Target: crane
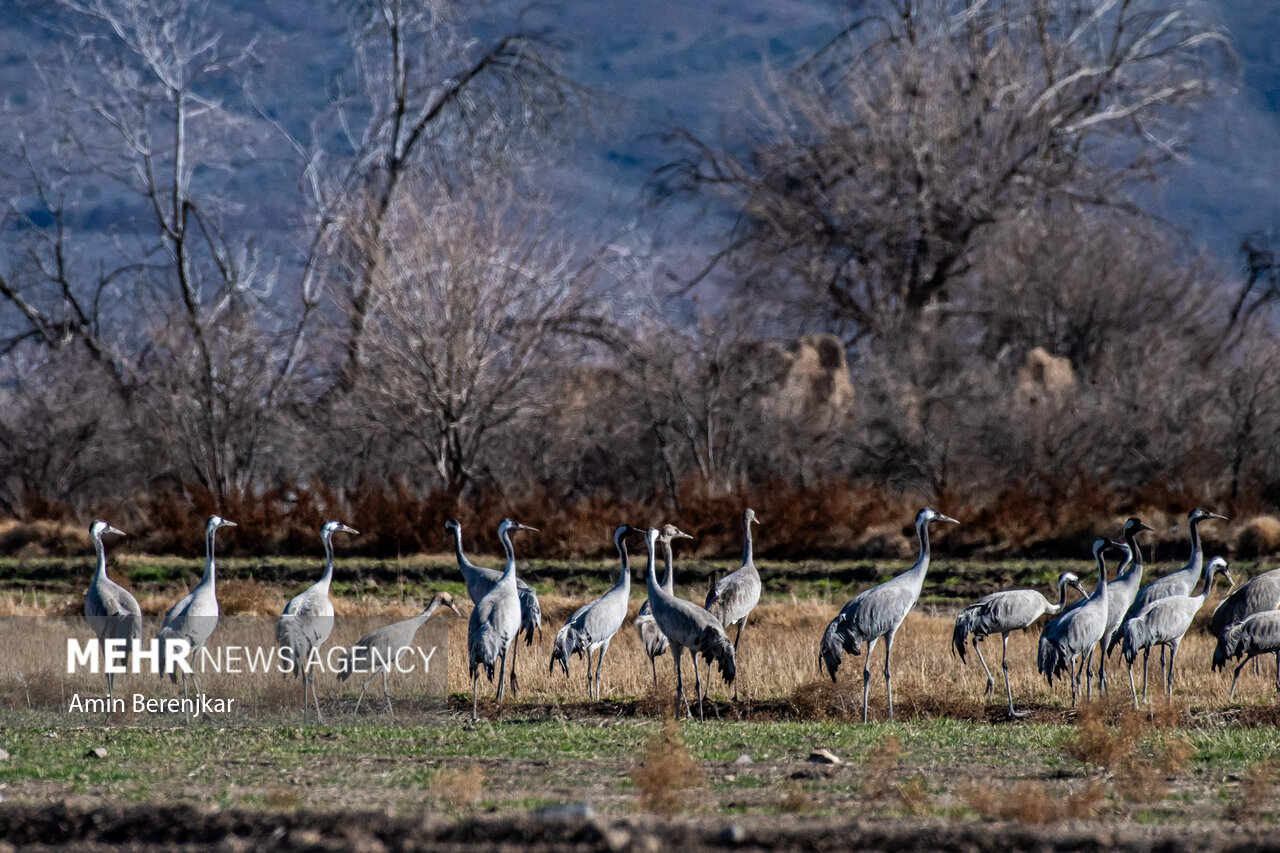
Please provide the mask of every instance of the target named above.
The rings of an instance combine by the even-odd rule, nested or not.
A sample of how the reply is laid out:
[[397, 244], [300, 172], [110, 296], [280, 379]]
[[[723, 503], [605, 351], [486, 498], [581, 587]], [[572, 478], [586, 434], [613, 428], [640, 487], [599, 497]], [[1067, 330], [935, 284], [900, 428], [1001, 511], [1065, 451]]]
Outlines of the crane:
[[282, 656], [290, 659], [295, 676], [301, 675], [304, 690], [302, 711], [305, 725], [308, 712], [307, 700], [308, 692], [314, 701], [318, 722], [323, 721], [311, 671], [311, 656], [328, 638], [334, 626], [334, 608], [329, 596], [334, 569], [332, 536], [336, 531], [358, 536], [358, 531], [335, 519], [322, 525], [321, 537], [325, 555], [324, 570], [320, 579], [310, 587], [289, 601], [276, 624], [276, 639]]
[[[457, 562], [467, 587], [468, 594], [473, 604], [477, 604], [492, 588], [502, 575], [500, 571], [472, 564], [463, 551], [461, 523], [454, 519], [448, 519], [444, 525], [453, 534]], [[536, 591], [522, 579], [517, 578], [517, 592], [521, 613], [520, 633], [524, 636], [526, 646], [532, 646], [535, 630], [540, 632], [542, 621], [540, 604]], [[509, 676], [512, 693], [516, 694], [518, 687], [516, 668], [518, 642], [512, 649], [512, 658]]]
[[[1216, 556], [1203, 570], [1203, 588], [1198, 596], [1172, 595], [1154, 601], [1125, 623], [1122, 645], [1122, 652], [1128, 666], [1132, 694], [1135, 707], [1139, 705], [1132, 673], [1133, 662], [1139, 649], [1149, 650], [1154, 645], [1167, 645], [1170, 652], [1165, 679], [1166, 696], [1171, 696], [1176, 655], [1181, 642], [1196, 615], [1203, 606], [1208, 596], [1214, 578], [1218, 573], [1229, 577], [1226, 560]], [[1146, 660], [1144, 656], [1144, 681], [1143, 702], [1147, 700], [1147, 679]]]
[[[742, 521], [744, 540], [743, 559], [741, 567], [713, 584], [707, 595], [704, 608], [719, 620], [726, 633], [731, 626], [738, 624], [734, 641], [735, 659], [738, 653], [740, 642], [750, 614], [758, 603], [761, 591], [761, 580], [753, 560], [753, 545], [751, 525], [759, 522], [753, 509], [748, 508], [743, 511]], [[735, 679], [733, 699], [737, 700], [737, 683]]]
[[[654, 685], [657, 686], [656, 657], [665, 654], [669, 646], [667, 638], [662, 632], [653, 616], [649, 600], [646, 598], [634, 620], [634, 624], [651, 664]], [[672, 541], [677, 538], [693, 539], [692, 536], [678, 529], [675, 525], [668, 523], [663, 526], [659, 538], [664, 550], [665, 574], [661, 584], [666, 593], [673, 594], [673, 556]]]
[[[178, 682], [172, 661], [165, 659], [169, 640], [181, 640], [187, 644], [193, 661], [217, 626], [219, 618], [219, 610], [216, 594], [216, 575], [214, 554], [215, 534], [219, 528], [238, 526], [234, 523], [213, 514], [206, 523], [206, 563], [203, 576], [197, 586], [166, 613], [157, 636], [161, 650], [161, 672], [169, 674], [171, 681]], [[190, 724], [190, 705], [188, 701], [188, 674], [184, 668], [182, 675], [185, 721]], [[193, 671], [190, 675], [198, 694], [202, 693]]]
[[[1175, 595], [1189, 596], [1202, 575], [1203, 553], [1199, 525], [1208, 520], [1226, 520], [1226, 517], [1202, 508], [1195, 508], [1188, 515], [1188, 526], [1190, 535], [1191, 551], [1189, 560], [1183, 568], [1153, 581], [1140, 590], [1123, 613], [1120, 628], [1113, 632], [1106, 646], [1106, 656], [1121, 643], [1123, 623], [1134, 617], [1148, 605], [1160, 599]], [[1164, 671], [1164, 647], [1161, 647], [1160, 663]], [[1232, 582], [1228, 573], [1228, 582]], [[1144, 660], [1144, 672], [1147, 667]]]
[[1228, 658], [1243, 658], [1234, 673], [1228, 697], [1233, 698], [1237, 680], [1244, 665], [1257, 656], [1275, 653], [1277, 657], [1276, 689], [1280, 693], [1280, 609], [1255, 613], [1240, 621], [1227, 626], [1220, 636], [1214, 654], [1212, 667], [1215, 672], [1224, 667]]
[[356, 716], [368, 685], [377, 674], [381, 673], [384, 696], [389, 714], [395, 718], [387, 683], [388, 673], [404, 651], [412, 646], [416, 633], [433, 615], [440, 606], [445, 606], [461, 617], [450, 593], [440, 592], [435, 594], [423, 612], [416, 616], [377, 629], [363, 636], [340, 658], [336, 669], [339, 681], [345, 681], [355, 673], [369, 673], [363, 684], [353, 712]]
[[[1099, 575], [1099, 582], [1094, 592], [1087, 598], [1048, 623], [1042, 631], [1039, 639], [1037, 661], [1039, 671], [1045, 675], [1051, 687], [1054, 678], [1065, 671], [1071, 678], [1073, 707], [1076, 702], [1079, 689], [1080, 673], [1076, 667], [1076, 660], [1080, 659], [1079, 671], [1085, 669], [1084, 658], [1102, 639], [1107, 623], [1108, 601], [1108, 587], [1105, 562], [1105, 551], [1115, 544], [1104, 538], [1098, 538], [1093, 544], [1093, 552]], [[1086, 688], [1091, 696], [1092, 672], [1085, 678]]]
[[1073, 586], [1085, 597], [1085, 591], [1077, 576], [1071, 572], [1063, 572], [1057, 580], [1058, 602], [1052, 603], [1036, 589], [1005, 590], [990, 594], [962, 610], [956, 620], [953, 635], [953, 651], [965, 663], [966, 638], [972, 635], [972, 643], [987, 676], [984, 698], [990, 698], [994, 692], [994, 679], [983, 657], [979, 643], [990, 635], [998, 633], [1002, 636], [1002, 666], [1008, 701], [1008, 716], [1012, 718], [1025, 716], [1026, 712], [1015, 711], [1011, 693], [1007, 660], [1007, 643], [1010, 632], [1027, 629], [1043, 615], [1056, 615], [1063, 610], [1068, 585]]
[[888, 581], [863, 592], [848, 602], [828, 626], [821, 641], [820, 654], [834, 683], [844, 652], [860, 655], [863, 642], [867, 643], [867, 655], [864, 661], [863, 688], [863, 723], [867, 722], [870, 678], [870, 657], [879, 638], [885, 637], [885, 660], [884, 671], [888, 708], [888, 719], [893, 720], [890, 657], [894, 638], [906, 616], [917, 602], [930, 561], [930, 543], [928, 525], [933, 522], [960, 523], [934, 509], [926, 507], [917, 512], [915, 523], [920, 552], [912, 568]]
[[703, 657], [709, 666], [714, 661], [726, 683], [732, 683], [736, 675], [736, 662], [734, 649], [719, 621], [703, 608], [667, 592], [657, 581], [655, 565], [655, 545], [661, 534], [655, 527], [646, 530], [647, 560], [647, 589], [653, 616], [659, 628], [668, 639], [672, 653], [677, 683], [675, 710], [678, 715], [684, 701], [682, 673], [682, 653], [687, 648], [691, 654], [695, 679], [695, 691], [698, 697], [698, 717], [703, 720], [703, 701], [704, 693], [698, 668], [698, 657]]
[[[556, 635], [548, 670], [552, 672], [558, 660], [567, 678], [569, 658], [575, 653], [580, 657], [586, 652], [587, 681], [590, 698], [601, 699], [600, 676], [602, 662], [611, 640], [625, 620], [629, 604], [631, 583], [629, 558], [625, 541], [626, 536], [635, 529], [624, 523], [614, 530], [613, 540], [621, 560], [620, 574], [616, 583], [603, 595], [576, 610]], [[595, 684], [592, 688], [592, 655], [598, 648], [599, 654], [595, 667]]]
[[[94, 520], [89, 529], [97, 557], [96, 570], [84, 601], [85, 618], [96, 634], [105, 657], [106, 645], [109, 640], [124, 641], [126, 660], [132, 644], [142, 639], [142, 614], [138, 603], [132, 594], [108, 578], [106, 571], [106, 557], [102, 536], [109, 533], [124, 536], [124, 532], [101, 520]], [[109, 701], [113, 694], [114, 673], [106, 667], [107, 697]]]
[[497, 695], [499, 711], [504, 697], [507, 655], [520, 630], [521, 620], [516, 581], [516, 563], [509, 533], [522, 530], [535, 531], [537, 529], [505, 518], [498, 527], [498, 535], [506, 555], [505, 570], [491, 590], [481, 598], [471, 612], [468, 627], [468, 649], [469, 673], [473, 682], [473, 721], [478, 721], [478, 681], [481, 667], [485, 669], [491, 683], [495, 667], [499, 669]]
[[[1106, 623], [1098, 649], [1100, 658], [1098, 685], [1102, 691], [1109, 690], [1106, 675], [1106, 664], [1111, 651], [1117, 644], [1123, 618], [1140, 589], [1143, 571], [1143, 557], [1141, 547], [1137, 540], [1138, 533], [1153, 530], [1136, 516], [1126, 520], [1122, 531], [1123, 545], [1118, 546], [1126, 556], [1118, 570], [1115, 580], [1109, 583], [1107, 593], [1108, 598]], [[1094, 649], [1090, 649], [1086, 666], [1091, 679], [1091, 666]]]

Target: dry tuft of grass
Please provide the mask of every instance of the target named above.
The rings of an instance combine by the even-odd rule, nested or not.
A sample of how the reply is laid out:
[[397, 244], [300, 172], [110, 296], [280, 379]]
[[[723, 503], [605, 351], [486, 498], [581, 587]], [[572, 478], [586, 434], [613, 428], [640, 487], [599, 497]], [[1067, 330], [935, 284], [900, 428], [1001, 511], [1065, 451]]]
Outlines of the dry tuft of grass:
[[1274, 802], [1276, 793], [1276, 779], [1280, 771], [1280, 762], [1270, 760], [1257, 763], [1242, 775], [1238, 795], [1227, 805], [1225, 813], [1228, 819], [1239, 822], [1256, 822], [1262, 817], [1268, 807]]
[[218, 601], [222, 613], [228, 616], [246, 614], [268, 617], [276, 617], [283, 611], [284, 603], [274, 587], [252, 580], [235, 579], [219, 583], [218, 588]]
[[862, 793], [869, 798], [875, 800], [882, 799], [894, 791], [894, 780], [898, 763], [902, 753], [901, 743], [895, 735], [887, 734], [877, 746], [868, 752], [863, 768], [864, 778], [861, 788]]
[[1042, 825], [1056, 823], [1069, 819], [1086, 819], [1096, 817], [1106, 796], [1105, 785], [1099, 780], [1091, 780], [1079, 790], [1064, 797], [1051, 791], [1043, 782], [1027, 780], [1005, 789], [974, 781], [957, 792], [968, 806], [984, 818], [1013, 821], [1031, 825]]
[[1273, 516], [1257, 516], [1245, 523], [1237, 535], [1236, 544], [1236, 557], [1240, 559], [1252, 559], [1280, 552], [1280, 520]]
[[483, 769], [477, 764], [471, 763], [462, 767], [441, 769], [430, 779], [429, 790], [442, 801], [456, 809], [474, 806], [479, 800], [486, 780]]
[[779, 803], [780, 810], [785, 813], [806, 813], [812, 810], [813, 806], [812, 798], [798, 785], [793, 782], [788, 786], [786, 795]]
[[644, 757], [632, 774], [632, 779], [640, 793], [640, 805], [644, 810], [667, 815], [671, 815], [682, 809], [681, 795], [684, 791], [699, 787], [704, 783], [704, 775], [687, 751], [682, 738], [679, 725], [673, 718], [666, 718], [660, 729], [646, 743]]
[[[1077, 713], [1075, 734], [1067, 738], [1063, 746], [1064, 754], [1083, 763], [1090, 764], [1111, 772], [1133, 754], [1145, 727], [1145, 721], [1139, 713], [1127, 707], [1117, 713], [1105, 700], [1082, 703]], [[1117, 725], [1108, 725], [1108, 718], [1118, 717]]]
[[904, 811], [915, 816], [925, 816], [930, 812], [931, 804], [927, 781], [922, 774], [916, 774], [897, 784], [897, 796]]

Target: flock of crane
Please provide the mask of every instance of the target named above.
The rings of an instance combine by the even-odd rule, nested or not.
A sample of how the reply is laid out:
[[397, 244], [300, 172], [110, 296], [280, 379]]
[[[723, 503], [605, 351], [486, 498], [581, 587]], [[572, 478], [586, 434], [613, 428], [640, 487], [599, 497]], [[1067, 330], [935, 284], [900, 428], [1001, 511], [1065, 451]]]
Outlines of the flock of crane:
[[[1139, 702], [1132, 669], [1138, 653], [1143, 652], [1143, 701], [1147, 697], [1146, 672], [1151, 651], [1160, 646], [1164, 688], [1170, 694], [1178, 649], [1219, 573], [1234, 583], [1221, 556], [1205, 563], [1198, 525], [1221, 515], [1197, 508], [1190, 513], [1191, 558], [1185, 567], [1142, 587], [1143, 559], [1137, 536], [1151, 528], [1135, 517], [1125, 523], [1121, 542], [1100, 538], [1092, 546], [1100, 580], [1089, 594], [1072, 571], [1058, 578], [1056, 603], [1032, 589], [1000, 590], [965, 608], [956, 619], [952, 646], [963, 662], [970, 641], [987, 675], [985, 697], [994, 694], [994, 679], [978, 644], [988, 636], [1000, 634], [1009, 717], [1017, 717], [1008, 672], [1007, 637], [1049, 614], [1038, 643], [1037, 665], [1051, 686], [1056, 678], [1070, 678], [1073, 706], [1082, 687], [1092, 696], [1094, 651], [1099, 653], [1098, 686], [1107, 690], [1106, 661], [1118, 645], [1127, 664], [1133, 703]], [[644, 530], [621, 524], [612, 536], [620, 557], [619, 579], [606, 593], [575, 610], [555, 636], [549, 667], [560, 665], [567, 676], [571, 657], [586, 658], [588, 692], [599, 699], [604, 655], [627, 617], [632, 575], [626, 538], [639, 533], [645, 540], [647, 598], [634, 621], [657, 683], [657, 658], [670, 650], [676, 675], [675, 709], [692, 715], [692, 705], [684, 694], [682, 655], [687, 650], [692, 658], [698, 716], [701, 720], [706, 689], [697, 660], [716, 665], [725, 683], [736, 687], [737, 654], [749, 616], [760, 600], [761, 580], [753, 560], [752, 524], [759, 524], [753, 509], [743, 512], [744, 553], [741, 567], [713, 584], [702, 606], [675, 596], [672, 541], [692, 537], [672, 525]], [[509, 682], [517, 690], [516, 651], [520, 638], [529, 646], [543, 619], [536, 591], [517, 576], [511, 533], [536, 529], [506, 518], [497, 529], [506, 558], [503, 572], [474, 565], [464, 554], [461, 527], [454, 519], [446, 523], [473, 608], [468, 621], [467, 656], [473, 691], [473, 720], [478, 718], [480, 672], [492, 682], [496, 670], [499, 711]], [[885, 640], [884, 676], [889, 720], [893, 718], [891, 655], [895, 635], [919, 598], [930, 561], [929, 524], [957, 521], [927, 506], [915, 515], [919, 555], [912, 568], [853, 597], [827, 626], [819, 643], [819, 659], [834, 681], [845, 653], [864, 654], [862, 721], [867, 721], [872, 653], [878, 640]], [[1275, 653], [1280, 682], [1280, 569], [1257, 576], [1229, 594], [1214, 612], [1210, 630], [1218, 637], [1212, 669], [1222, 669], [1230, 658], [1240, 659], [1231, 686], [1232, 696], [1243, 665], [1258, 655]], [[333, 533], [358, 533], [341, 521], [329, 521], [320, 531], [326, 559], [321, 579], [288, 602], [276, 624], [276, 640], [282, 656], [302, 678], [304, 723], [313, 703], [317, 719], [323, 722], [310, 661], [332, 632]], [[347, 649], [337, 672], [341, 681], [358, 672], [367, 675], [354, 708], [357, 715], [369, 683], [380, 673], [388, 712], [394, 716], [387, 680], [391, 661], [412, 644], [417, 631], [442, 605], [461, 615], [449, 594], [441, 591], [418, 616], [374, 630]], [[122, 532], [100, 520], [89, 528], [97, 555], [97, 569], [85, 599], [85, 616], [100, 640], [141, 641], [141, 609], [132, 595], [107, 577], [103, 534]], [[218, 623], [214, 542], [217, 530], [235, 523], [213, 515], [206, 524], [206, 566], [200, 583], [166, 613], [156, 639], [182, 639], [198, 655]], [[1114, 550], [1124, 555], [1114, 580], [1107, 581], [1106, 553]], [[200, 692], [194, 673], [182, 671], [184, 709], [189, 708], [187, 680]], [[660, 583], [656, 571], [657, 545], [662, 545], [666, 574]], [[176, 683], [179, 674], [162, 657], [161, 668]], [[1067, 587], [1077, 588], [1082, 597], [1067, 605]], [[107, 672], [108, 699], [113, 690], [113, 675]]]

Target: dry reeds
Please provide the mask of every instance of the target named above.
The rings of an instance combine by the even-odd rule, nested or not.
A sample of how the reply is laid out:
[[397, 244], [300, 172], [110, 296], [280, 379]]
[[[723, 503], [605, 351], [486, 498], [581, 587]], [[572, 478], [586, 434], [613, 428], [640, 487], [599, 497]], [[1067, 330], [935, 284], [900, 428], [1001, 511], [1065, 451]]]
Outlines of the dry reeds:
[[640, 807], [647, 811], [669, 815], [683, 809], [683, 792], [702, 785], [705, 777], [685, 748], [678, 723], [671, 717], [664, 719], [661, 727], [646, 743], [643, 757], [631, 776], [640, 794]]

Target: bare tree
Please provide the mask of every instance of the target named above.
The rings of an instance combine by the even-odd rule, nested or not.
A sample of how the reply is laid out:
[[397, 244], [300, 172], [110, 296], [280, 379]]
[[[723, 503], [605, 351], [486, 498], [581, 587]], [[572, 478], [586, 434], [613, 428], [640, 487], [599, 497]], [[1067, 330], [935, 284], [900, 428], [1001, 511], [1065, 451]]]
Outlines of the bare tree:
[[708, 192], [734, 219], [723, 253], [757, 296], [836, 321], [849, 338], [887, 339], [947, 299], [949, 287], [973, 272], [974, 254], [995, 226], [1047, 205], [1109, 206], [1140, 213], [1125, 191], [1173, 157], [1181, 145], [1180, 110], [1209, 94], [1215, 65], [1227, 50], [1224, 37], [1180, 2], [1033, 0], [879, 0], [858, 6], [858, 17], [807, 64], [775, 84], [760, 101], [758, 123], [720, 145], [682, 135], [688, 154], [668, 169], [662, 179], [677, 188]]
[[589, 342], [611, 342], [614, 335], [593, 292], [596, 259], [578, 255], [546, 228], [529, 204], [489, 197], [482, 200], [399, 205], [381, 233], [378, 275], [371, 283], [380, 297], [368, 307], [362, 383], [353, 402], [368, 424], [411, 446], [409, 459], [424, 459], [436, 475], [436, 482], [455, 495], [504, 467], [494, 450], [500, 436], [539, 410], [557, 405], [565, 372], [586, 357]]

